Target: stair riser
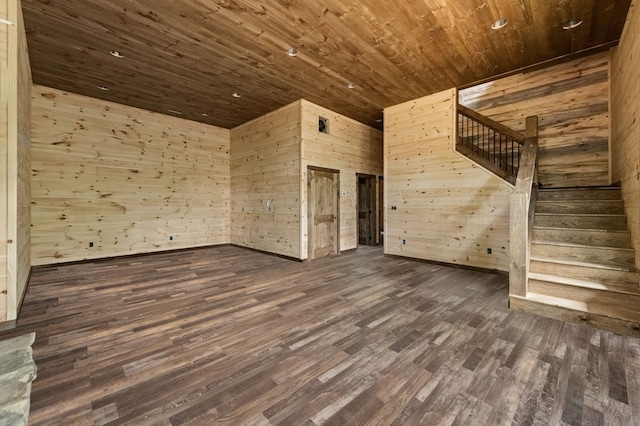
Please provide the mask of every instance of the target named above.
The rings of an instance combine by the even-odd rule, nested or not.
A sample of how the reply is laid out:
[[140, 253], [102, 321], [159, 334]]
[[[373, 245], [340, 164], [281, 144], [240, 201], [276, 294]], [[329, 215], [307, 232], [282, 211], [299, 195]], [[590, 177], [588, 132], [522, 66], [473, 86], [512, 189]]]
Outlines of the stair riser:
[[637, 312], [637, 307], [640, 306], [640, 295], [615, 293], [606, 291], [578, 287], [549, 282], [530, 279], [528, 283], [528, 291], [549, 296], [559, 297], [579, 302], [585, 303], [588, 309], [590, 305], [597, 308], [599, 312], [610, 312], [610, 316], [631, 320], [640, 321], [640, 312]]
[[572, 213], [577, 214], [624, 214], [624, 203], [621, 201], [566, 201], [558, 202], [538, 201], [536, 205], [536, 213], [545, 213], [568, 214]]
[[594, 189], [592, 190], [542, 190], [538, 191], [538, 200], [543, 201], [579, 200], [622, 200], [621, 189]]
[[530, 272], [542, 274], [561, 276], [575, 279], [599, 282], [605, 284], [628, 286], [634, 288], [640, 288], [638, 273], [634, 272], [626, 272], [606, 269], [592, 268], [581, 266], [562, 264], [531, 260], [530, 265]]
[[626, 216], [594, 216], [580, 217], [568, 214], [569, 215], [536, 215], [534, 221], [535, 226], [548, 227], [559, 227], [585, 229], [600, 229], [623, 230], [627, 230]]
[[562, 242], [576, 244], [593, 245], [622, 248], [632, 248], [630, 234], [626, 232], [603, 232], [595, 230], [565, 229], [533, 229], [533, 241]]
[[531, 244], [531, 255], [536, 256], [575, 260], [593, 262], [601, 262], [630, 268], [634, 266], [635, 258], [633, 251], [621, 249], [605, 249], [597, 247], [590, 247], [560, 246], [534, 243]]

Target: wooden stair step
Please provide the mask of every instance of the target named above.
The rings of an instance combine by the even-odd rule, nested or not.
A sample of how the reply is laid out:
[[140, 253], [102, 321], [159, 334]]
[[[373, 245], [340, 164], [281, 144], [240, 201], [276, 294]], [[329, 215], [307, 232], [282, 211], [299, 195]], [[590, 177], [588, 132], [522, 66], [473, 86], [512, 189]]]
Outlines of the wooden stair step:
[[635, 263], [635, 253], [633, 249], [618, 248], [612, 247], [587, 245], [564, 243], [537, 242], [533, 241], [531, 245], [531, 255], [583, 261], [595, 263], [600, 263], [608, 265], [614, 265], [632, 268]]
[[[632, 306], [636, 308], [640, 309], [640, 287], [633, 287], [621, 285], [603, 283], [592, 280], [586, 280], [548, 274], [530, 273], [528, 290], [536, 293], [554, 295], [561, 297], [568, 297], [572, 291], [589, 291], [598, 294], [597, 292], [606, 292], [625, 295], [635, 298]], [[553, 293], [569, 292], [568, 295], [553, 294]], [[558, 289], [566, 288], [567, 289], [558, 291]]]
[[596, 281], [605, 284], [619, 285], [629, 287], [639, 287], [639, 275], [634, 267], [624, 267], [617, 265], [613, 265], [575, 260], [554, 258], [538, 256], [531, 256], [530, 261], [530, 273], [536, 273], [568, 277], [580, 280]]
[[623, 230], [627, 230], [627, 217], [623, 214], [569, 214], [547, 213], [536, 213], [534, 219], [534, 225], [542, 227], [560, 227], [576, 229], [600, 229]]
[[536, 203], [536, 213], [557, 213], [566, 214], [570, 213], [587, 214], [624, 214], [624, 202], [621, 200], [577, 200], [545, 201], [538, 200]]
[[569, 243], [578, 244], [596, 245], [623, 248], [632, 248], [630, 232], [625, 230], [591, 229], [570, 228], [562, 227], [550, 227], [534, 226], [532, 239], [535, 241], [559, 242], [564, 241]]
[[640, 312], [636, 309], [625, 309], [615, 305], [611, 306], [608, 302], [602, 303], [598, 300], [579, 300], [536, 293], [534, 292], [528, 292], [526, 298], [532, 300], [552, 306], [558, 306], [584, 313], [591, 313], [605, 316], [613, 318], [618, 318], [640, 323]]
[[565, 200], [621, 200], [622, 198], [620, 187], [585, 187], [581, 188], [558, 188], [542, 189], [538, 190], [538, 200], [542, 201]]
[[609, 316], [610, 310], [601, 306], [595, 301], [589, 303], [558, 297], [545, 295], [532, 292], [528, 292], [525, 297], [510, 295], [510, 309], [527, 312], [561, 320], [585, 324], [619, 333], [640, 336], [640, 312], [616, 309], [615, 317]]

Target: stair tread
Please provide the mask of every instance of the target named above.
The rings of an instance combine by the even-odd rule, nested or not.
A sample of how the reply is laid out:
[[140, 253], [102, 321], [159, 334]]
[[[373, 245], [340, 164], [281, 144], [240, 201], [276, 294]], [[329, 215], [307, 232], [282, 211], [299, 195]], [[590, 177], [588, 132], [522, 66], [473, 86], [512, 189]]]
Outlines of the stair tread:
[[583, 228], [575, 228], [552, 226], [544, 226], [534, 225], [533, 227], [534, 229], [543, 230], [564, 231], [571, 232], [580, 232], [582, 231], [592, 233], [623, 233], [630, 234], [630, 230], [612, 229], [605, 229]]
[[545, 192], [562, 191], [580, 191], [603, 190], [621, 190], [620, 186], [588, 186], [586, 187], [570, 187], [548, 188], [541, 188], [537, 191]]
[[634, 287], [632, 286], [604, 284], [599, 282], [584, 280], [547, 274], [533, 273], [529, 273], [529, 278], [537, 280], [544, 281], [577, 287], [595, 290], [599, 290], [635, 295], [640, 295], [640, 287]]
[[609, 250], [617, 250], [629, 252], [634, 252], [634, 249], [630, 248], [622, 248], [618, 247], [597, 245], [589, 244], [584, 244], [564, 242], [551, 241], [545, 240], [532, 239], [531, 242], [533, 244], [540, 244], [558, 246], [564, 247], [585, 248], [589, 248]]
[[616, 270], [623, 272], [637, 272], [635, 268], [631, 268], [623, 267], [619, 265], [615, 264], [604, 263], [598, 262], [592, 262], [568, 259], [561, 259], [559, 258], [531, 255], [529, 260], [535, 260], [535, 261], [552, 263], [561, 264], [566, 264], [575, 266], [588, 267], [598, 269]]
[[[601, 315], [613, 318], [608, 309], [599, 309], [595, 306], [596, 305], [555, 296], [551, 296], [528, 291], [526, 297], [523, 299], [553, 306], [557, 306], [576, 311]], [[624, 310], [621, 309], [616, 312], [620, 315], [614, 318], [621, 318], [634, 321], [640, 321], [640, 312]]]
[[561, 216], [584, 217], [624, 217], [627, 215], [623, 213], [615, 214], [617, 213], [560, 213], [552, 212], [554, 213], [546, 212], [535, 212], [535, 215], [546, 216]]

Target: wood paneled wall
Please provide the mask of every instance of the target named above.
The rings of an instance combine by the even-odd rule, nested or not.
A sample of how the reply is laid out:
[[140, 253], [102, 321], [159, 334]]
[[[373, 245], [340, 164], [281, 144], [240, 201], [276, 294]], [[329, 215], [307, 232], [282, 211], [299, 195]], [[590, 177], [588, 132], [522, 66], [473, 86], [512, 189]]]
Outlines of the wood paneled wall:
[[539, 119], [539, 178], [544, 187], [604, 185], [610, 184], [609, 155], [609, 83], [608, 79], [609, 53], [605, 52], [532, 72], [511, 76], [459, 91], [460, 103], [516, 130], [524, 132], [526, 116], [538, 115]]
[[611, 80], [612, 136], [612, 165], [614, 182], [621, 182], [628, 222], [636, 251], [636, 266], [640, 267], [640, 70], [640, 3], [635, 0], [631, 6], [621, 39], [620, 44], [612, 50]]
[[0, 243], [0, 321], [15, 320], [29, 277], [31, 265], [30, 252], [30, 136], [29, 125], [31, 90], [31, 74], [20, 0], [7, 0], [0, 9], [0, 19], [11, 21], [13, 25], [0, 24]]
[[35, 265], [199, 246], [229, 243], [230, 214], [229, 131], [225, 129], [34, 85], [32, 105], [32, 258]]
[[231, 242], [237, 245], [296, 258], [300, 256], [300, 157], [300, 100], [231, 130]]
[[[479, 167], [453, 150], [456, 93], [454, 89], [442, 92], [385, 109], [384, 151], [385, 203], [385, 253], [422, 259], [493, 269], [508, 270], [509, 218], [509, 197], [512, 187], [494, 175]], [[493, 253], [486, 253], [489, 247]]]
[[[303, 100], [301, 104], [302, 160], [301, 176], [302, 206], [301, 214], [302, 220], [302, 249], [301, 258], [306, 259], [308, 238], [307, 217], [307, 167], [312, 166], [336, 170], [340, 171], [340, 251], [356, 248], [358, 244], [357, 236], [357, 173], [382, 176], [383, 157], [382, 152], [382, 132], [327, 109]], [[319, 117], [327, 118], [328, 122], [328, 134], [318, 132]], [[381, 200], [378, 200], [381, 209]]]

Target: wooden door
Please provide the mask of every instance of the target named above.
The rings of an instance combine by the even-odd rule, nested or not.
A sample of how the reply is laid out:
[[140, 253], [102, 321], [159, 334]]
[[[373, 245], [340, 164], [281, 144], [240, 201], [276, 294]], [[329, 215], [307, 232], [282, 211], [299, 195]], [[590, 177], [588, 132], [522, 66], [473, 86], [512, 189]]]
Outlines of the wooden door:
[[339, 250], [339, 200], [338, 195], [339, 181], [339, 172], [336, 171], [308, 168], [308, 195], [309, 251], [308, 256], [310, 260], [338, 254]]
[[358, 175], [357, 190], [358, 230], [358, 241], [359, 245], [376, 245], [376, 206], [375, 177]]

